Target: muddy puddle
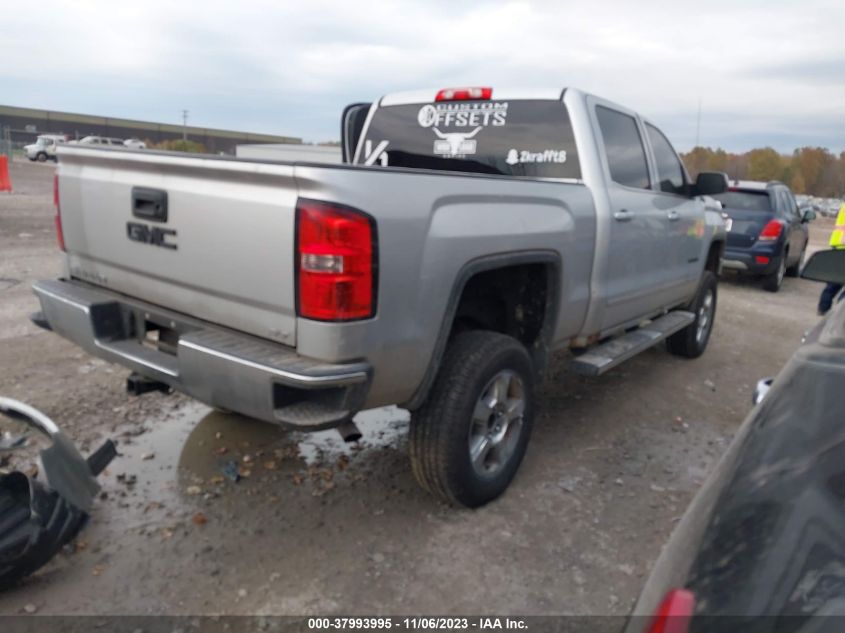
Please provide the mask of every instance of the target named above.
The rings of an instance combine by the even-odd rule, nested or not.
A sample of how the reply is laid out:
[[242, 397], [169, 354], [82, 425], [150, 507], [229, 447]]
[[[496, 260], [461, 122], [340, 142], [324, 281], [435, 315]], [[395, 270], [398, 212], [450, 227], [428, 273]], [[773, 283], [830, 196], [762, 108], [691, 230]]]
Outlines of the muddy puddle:
[[294, 432], [233, 413], [219, 411], [191, 401], [182, 408], [143, 426], [143, 430], [129, 431], [118, 437], [119, 456], [101, 478], [106, 495], [116, 495], [124, 516], [121, 521], [128, 529], [154, 527], [167, 518], [179, 518], [212, 501], [215, 506], [240, 503], [251, 497], [277, 500], [290, 486], [307, 488], [315, 496], [320, 496], [349, 480], [360, 476], [358, 472], [370, 453], [381, 450], [402, 450], [409, 422], [409, 413], [393, 406], [359, 413], [354, 419], [363, 434], [361, 440], [347, 444], [335, 430], [308, 433]]

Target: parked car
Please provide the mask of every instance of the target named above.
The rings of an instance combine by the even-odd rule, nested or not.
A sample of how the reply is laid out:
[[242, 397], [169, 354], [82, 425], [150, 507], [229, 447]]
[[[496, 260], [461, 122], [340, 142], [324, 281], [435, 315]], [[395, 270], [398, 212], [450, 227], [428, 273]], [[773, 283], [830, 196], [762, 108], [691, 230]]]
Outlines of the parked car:
[[56, 150], [57, 146], [66, 142], [66, 137], [63, 135], [56, 135], [48, 134], [38, 136], [35, 143], [24, 146], [24, 152], [28, 159], [32, 161], [44, 162], [48, 160], [56, 160]]
[[[644, 631], [706, 632], [773, 631], [788, 633], [841, 630], [841, 618], [815, 616], [845, 616], [845, 449], [841, 395], [845, 379], [845, 302], [840, 301], [806, 337], [800, 348], [773, 381], [760, 381], [754, 398], [758, 404], [742, 424], [726, 452], [691, 503], [653, 569], [637, 603], [625, 633]], [[816, 252], [807, 263], [801, 276], [818, 281], [845, 283], [845, 249]], [[673, 628], [659, 628], [671, 621]]]
[[122, 139], [110, 137], [105, 137], [92, 135], [90, 136], [86, 136], [72, 144], [85, 145], [96, 145], [103, 146], [124, 147], [124, 142]]
[[344, 435], [355, 436], [351, 418], [360, 410], [396, 403], [412, 411], [410, 451], [414, 474], [424, 487], [449, 502], [477, 507], [504, 492], [525, 453], [534, 415], [533, 387], [552, 350], [571, 347], [584, 351], [571, 362], [574, 371], [597, 375], [664, 339], [672, 353], [693, 358], [705, 352], [715, 315], [718, 271], [726, 236], [716, 202], [704, 196], [726, 191], [726, 175], [706, 172], [691, 183], [675, 150], [657, 126], [630, 110], [571, 88], [526, 93], [472, 88], [388, 95], [375, 104], [350, 105], [342, 119], [344, 164], [277, 163], [150, 152], [95, 155], [80, 145], [62, 151], [57, 181], [62, 243], [67, 253], [67, 275], [34, 285], [50, 328], [94, 354], [132, 369], [135, 393], [164, 384], [209, 404], [302, 431], [338, 427]]
[[734, 181], [728, 191], [713, 197], [721, 202], [725, 213], [728, 237], [723, 264], [724, 268], [760, 276], [764, 290], [776, 292], [780, 289], [785, 276], [797, 277], [804, 259], [809, 236], [807, 223], [816, 217], [812, 209], [801, 212], [790, 189], [780, 182]]
[[138, 138], [133, 137], [123, 141], [124, 146], [130, 149], [146, 149], [146, 144]]

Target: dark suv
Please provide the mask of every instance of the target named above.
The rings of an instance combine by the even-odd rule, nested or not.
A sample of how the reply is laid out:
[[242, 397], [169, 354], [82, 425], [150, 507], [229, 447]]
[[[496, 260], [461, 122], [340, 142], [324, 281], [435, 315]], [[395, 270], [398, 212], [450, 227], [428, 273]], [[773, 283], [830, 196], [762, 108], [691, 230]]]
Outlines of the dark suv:
[[713, 196], [722, 203], [727, 228], [727, 243], [722, 267], [761, 276], [764, 289], [776, 293], [780, 288], [785, 275], [798, 277], [809, 238], [807, 224], [815, 215], [812, 211], [801, 212], [790, 189], [780, 182], [733, 181], [729, 191]]

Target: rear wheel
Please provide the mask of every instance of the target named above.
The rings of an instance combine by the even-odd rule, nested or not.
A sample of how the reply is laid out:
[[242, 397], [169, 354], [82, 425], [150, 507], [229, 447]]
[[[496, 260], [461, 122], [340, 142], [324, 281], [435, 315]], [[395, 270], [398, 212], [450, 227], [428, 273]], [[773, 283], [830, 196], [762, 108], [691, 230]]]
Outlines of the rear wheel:
[[452, 504], [478, 507], [501, 495], [511, 482], [524, 456], [533, 421], [533, 373], [531, 360], [524, 346], [514, 338], [495, 332], [475, 330], [458, 334], [447, 348], [440, 370], [426, 402], [412, 417], [409, 442], [412, 467], [417, 481], [431, 493]]
[[774, 272], [763, 277], [762, 284], [763, 289], [770, 292], [778, 292], [782, 285], [787, 269], [786, 263], [787, 257], [787, 253], [785, 250], [780, 257], [777, 268]]
[[702, 277], [697, 294], [687, 309], [695, 314], [695, 320], [690, 325], [667, 338], [667, 348], [673, 354], [690, 358], [699, 357], [705, 350], [708, 344], [714, 321], [717, 303], [717, 277], [713, 272], [706, 270]]

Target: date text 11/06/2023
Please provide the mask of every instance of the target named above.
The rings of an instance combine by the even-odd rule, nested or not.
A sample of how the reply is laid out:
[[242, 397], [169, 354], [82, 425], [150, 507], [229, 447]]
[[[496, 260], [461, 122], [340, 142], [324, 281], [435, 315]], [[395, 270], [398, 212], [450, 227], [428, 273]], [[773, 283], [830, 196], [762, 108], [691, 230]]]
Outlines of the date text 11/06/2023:
[[332, 618], [308, 618], [308, 629], [312, 631], [347, 630], [427, 630], [450, 631], [479, 630], [527, 630], [527, 623], [521, 618], [479, 617], [475, 618], [457, 617], [336, 617]]

